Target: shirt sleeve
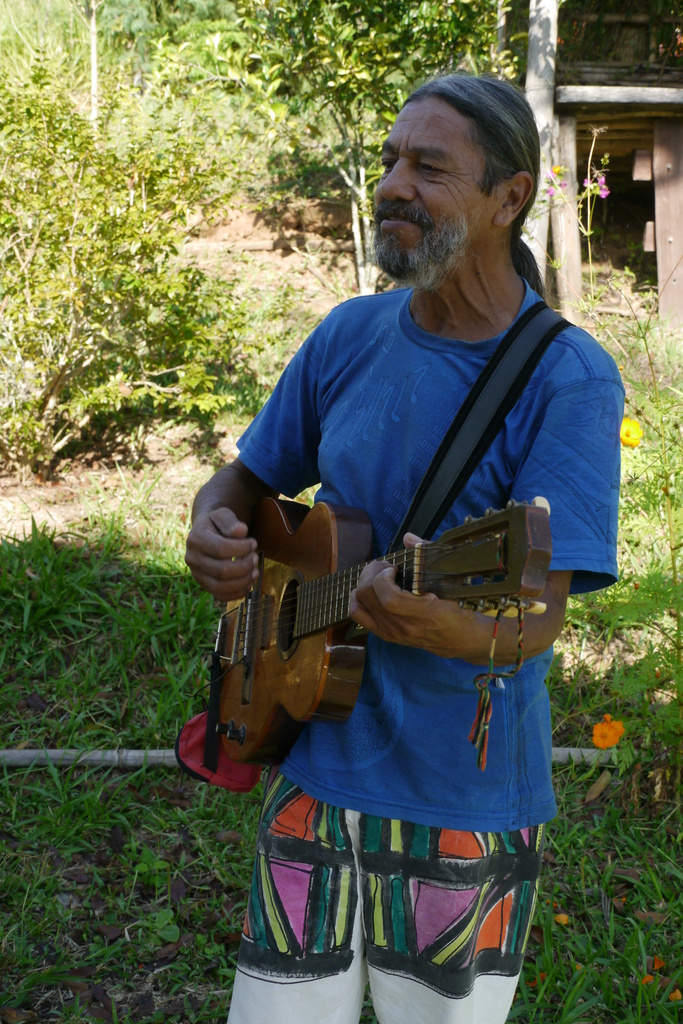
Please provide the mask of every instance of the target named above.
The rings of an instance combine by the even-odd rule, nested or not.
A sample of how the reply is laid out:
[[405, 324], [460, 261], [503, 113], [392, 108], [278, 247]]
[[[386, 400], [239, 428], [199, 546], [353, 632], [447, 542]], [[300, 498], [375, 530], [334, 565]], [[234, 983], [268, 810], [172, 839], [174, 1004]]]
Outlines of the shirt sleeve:
[[265, 483], [288, 497], [294, 497], [306, 488], [319, 482], [318, 455], [321, 434], [317, 391], [321, 359], [316, 344], [322, 328], [318, 327], [299, 349], [282, 374], [269, 399], [237, 442], [241, 461]]
[[558, 390], [545, 408], [540, 426], [529, 445], [516, 476], [512, 493], [515, 499], [529, 501], [536, 496], [545, 496], [550, 504], [550, 520], [553, 548], [550, 570], [571, 570], [573, 574], [570, 593], [583, 593], [607, 587], [617, 581], [617, 530], [620, 474], [620, 431], [624, 403], [623, 388], [615, 380], [589, 379]]

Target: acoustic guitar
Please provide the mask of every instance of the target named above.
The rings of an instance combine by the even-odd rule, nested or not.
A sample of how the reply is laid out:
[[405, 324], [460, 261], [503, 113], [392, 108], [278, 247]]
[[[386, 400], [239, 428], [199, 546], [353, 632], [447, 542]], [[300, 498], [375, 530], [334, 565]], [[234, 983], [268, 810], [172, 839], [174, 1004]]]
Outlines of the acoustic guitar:
[[[299, 503], [266, 498], [257, 504], [250, 533], [257, 540], [261, 574], [244, 600], [229, 603], [220, 620], [216, 647], [222, 666], [219, 731], [228, 756], [234, 761], [278, 763], [289, 751], [304, 722], [318, 718], [344, 721], [353, 709], [361, 682], [366, 634], [349, 619], [349, 597], [371, 555], [371, 526], [363, 511], [318, 503], [311, 509]], [[539, 614], [546, 607], [535, 600], [544, 590], [551, 554], [548, 507], [542, 498], [531, 505], [511, 503], [502, 511], [489, 510], [481, 519], [469, 518], [434, 541], [392, 554], [385, 559], [397, 566], [397, 585], [415, 594], [431, 593], [482, 613], [516, 614], [519, 607]]]

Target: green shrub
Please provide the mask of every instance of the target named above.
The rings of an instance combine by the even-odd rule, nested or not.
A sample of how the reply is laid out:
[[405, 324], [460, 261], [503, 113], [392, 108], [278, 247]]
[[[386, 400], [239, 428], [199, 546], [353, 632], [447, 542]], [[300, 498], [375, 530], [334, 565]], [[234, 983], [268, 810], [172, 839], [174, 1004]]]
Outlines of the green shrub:
[[57, 451], [99, 410], [112, 411], [140, 401], [182, 409], [213, 410], [227, 403], [227, 396], [217, 394], [209, 366], [229, 362], [242, 343], [234, 334], [244, 324], [243, 302], [234, 298], [232, 285], [211, 277], [182, 259], [181, 245], [189, 230], [190, 214], [200, 205], [206, 210], [231, 191], [229, 141], [199, 93], [178, 104], [163, 68], [144, 99], [134, 96], [122, 72], [103, 91], [100, 117], [95, 124], [80, 112], [57, 63], [38, 58], [23, 79], [11, 74], [0, 75], [0, 224], [3, 240], [0, 255], [0, 459], [23, 472], [49, 464]]

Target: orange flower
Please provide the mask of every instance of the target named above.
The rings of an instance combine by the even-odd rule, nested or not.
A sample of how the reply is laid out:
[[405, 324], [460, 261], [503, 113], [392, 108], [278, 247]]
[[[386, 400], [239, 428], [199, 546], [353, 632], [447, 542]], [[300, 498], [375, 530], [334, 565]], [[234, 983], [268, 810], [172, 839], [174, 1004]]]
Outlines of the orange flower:
[[554, 916], [555, 922], [561, 925], [567, 925], [569, 922], [569, 916], [563, 913], [561, 913]]
[[652, 975], [648, 974], [645, 974], [641, 980], [641, 984], [645, 985], [651, 983], [654, 979]]
[[607, 749], [615, 746], [624, 734], [625, 730], [622, 722], [617, 720], [613, 720], [611, 714], [605, 714], [602, 721], [593, 725], [593, 742], [595, 746], [601, 749]]
[[666, 965], [665, 961], [659, 957], [655, 955], [653, 961], [653, 966], [654, 970], [659, 970], [665, 967]]
[[622, 423], [620, 433], [620, 438], [622, 445], [629, 447], [636, 447], [639, 445], [644, 433], [641, 427], [637, 421], [628, 417], [624, 417]]
[[676, 988], [670, 993], [668, 997], [669, 1001], [677, 1001], [683, 999], [680, 989]]

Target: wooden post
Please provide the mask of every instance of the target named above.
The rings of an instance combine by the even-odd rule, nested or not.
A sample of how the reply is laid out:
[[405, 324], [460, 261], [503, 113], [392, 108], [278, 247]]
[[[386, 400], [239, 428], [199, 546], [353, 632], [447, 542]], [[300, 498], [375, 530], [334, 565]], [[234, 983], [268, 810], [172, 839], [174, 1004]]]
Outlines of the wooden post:
[[683, 325], [683, 118], [673, 120], [657, 120], [655, 124], [654, 140], [653, 171], [655, 191], [655, 227], [660, 318]]
[[[541, 177], [553, 166], [553, 132], [555, 69], [557, 38], [558, 0], [530, 0], [528, 51], [525, 91], [535, 115], [539, 131], [542, 154]], [[528, 223], [527, 228], [532, 237], [532, 249], [544, 274], [547, 255], [549, 211], [545, 204]]]
[[576, 119], [572, 117], [561, 117], [556, 120], [557, 158], [559, 164], [565, 168], [564, 177], [567, 186], [560, 197], [554, 199], [551, 206], [551, 220], [554, 258], [557, 265], [557, 286], [560, 311], [565, 318], [578, 324], [582, 317], [576, 313], [582, 296], [582, 268], [580, 234], [577, 205], [578, 184], [577, 179], [576, 134]]

